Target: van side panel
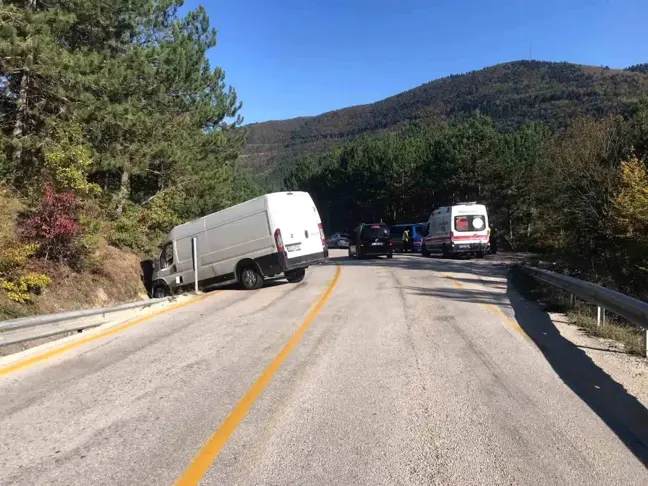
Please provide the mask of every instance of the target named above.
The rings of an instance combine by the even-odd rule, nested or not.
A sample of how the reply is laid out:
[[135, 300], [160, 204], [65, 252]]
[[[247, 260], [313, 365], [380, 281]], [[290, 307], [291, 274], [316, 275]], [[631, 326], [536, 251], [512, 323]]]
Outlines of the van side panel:
[[211, 279], [229, 280], [234, 279], [234, 270], [238, 262], [244, 258], [254, 258], [266, 255], [274, 251], [274, 241], [270, 234], [266, 206], [266, 198], [263, 196], [176, 227], [172, 230], [167, 239], [175, 239], [175, 256], [174, 260], [176, 272], [171, 274], [168, 281], [169, 285], [174, 286], [176, 277], [180, 277], [182, 285], [192, 284], [194, 280], [192, 239], [197, 238], [198, 262], [198, 276], [199, 282]]
[[207, 229], [203, 237], [203, 249], [200, 253], [200, 260], [199, 264], [201, 269], [200, 279], [212, 278], [220, 275], [233, 273], [238, 262], [244, 258], [254, 259], [265, 255], [274, 251], [274, 242], [271, 236], [267, 216], [267, 212], [263, 210], [240, 218], [222, 225]]
[[176, 251], [176, 267], [177, 271], [175, 275], [180, 276], [183, 284], [189, 284], [194, 282], [193, 260], [192, 239], [191, 235], [175, 241]]
[[450, 227], [449, 223], [450, 219], [450, 214], [447, 212], [440, 211], [434, 213], [430, 218], [429, 224], [430, 228], [429, 233], [424, 240], [427, 248], [440, 251], [445, 243], [446, 245], [450, 243]]

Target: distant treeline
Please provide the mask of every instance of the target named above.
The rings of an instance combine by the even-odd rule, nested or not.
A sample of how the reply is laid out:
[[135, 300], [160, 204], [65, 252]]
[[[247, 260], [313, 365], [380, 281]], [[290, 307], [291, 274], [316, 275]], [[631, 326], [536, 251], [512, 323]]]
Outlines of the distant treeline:
[[550, 253], [592, 278], [635, 294], [646, 295], [648, 272], [648, 179], [645, 162], [648, 151], [648, 101], [641, 101], [624, 117], [611, 117], [598, 121], [585, 117], [574, 120], [568, 128], [556, 134], [542, 124], [531, 123], [513, 131], [499, 131], [490, 118], [476, 114], [467, 121], [435, 128], [411, 128], [400, 134], [388, 134], [381, 137], [363, 137], [332, 153], [319, 157], [304, 154], [284, 182], [285, 188], [307, 190], [317, 201], [327, 232], [348, 230], [360, 221], [412, 222], [425, 221], [434, 207], [460, 201], [477, 201], [488, 205], [492, 224], [502, 244], [512, 249]]
[[378, 102], [331, 111], [318, 116], [260, 123], [248, 126], [247, 144], [242, 162], [258, 179], [263, 180], [271, 187], [277, 187], [293, 167], [296, 159], [305, 153], [320, 155], [339, 148], [362, 135], [379, 135], [389, 132], [399, 132], [412, 126], [435, 127], [443, 123], [458, 123], [467, 121], [475, 111], [491, 117], [498, 130], [516, 130], [531, 122], [541, 123], [554, 131], [563, 131], [576, 119], [584, 117], [600, 120], [609, 116], [626, 115], [631, 106], [648, 93], [648, 64], [639, 64], [622, 70], [560, 62], [526, 61], [499, 64], [477, 71], [438, 79]]

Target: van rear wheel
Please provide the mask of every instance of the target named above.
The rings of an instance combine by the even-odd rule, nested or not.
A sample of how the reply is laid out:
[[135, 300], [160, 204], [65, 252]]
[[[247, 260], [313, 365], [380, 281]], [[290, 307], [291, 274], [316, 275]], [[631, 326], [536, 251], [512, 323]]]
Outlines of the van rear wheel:
[[298, 283], [302, 281], [305, 277], [306, 270], [304, 269], [296, 269], [298, 270], [294, 270], [285, 272], [285, 276], [288, 282], [293, 283]]
[[247, 290], [253, 290], [261, 288], [263, 284], [263, 278], [255, 267], [246, 267], [241, 270], [240, 281], [243, 287]]

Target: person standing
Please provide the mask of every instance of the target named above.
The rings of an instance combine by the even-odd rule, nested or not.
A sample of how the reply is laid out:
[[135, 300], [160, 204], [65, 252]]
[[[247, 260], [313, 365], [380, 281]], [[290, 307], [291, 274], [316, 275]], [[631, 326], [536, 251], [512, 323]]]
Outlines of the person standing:
[[410, 236], [409, 229], [405, 229], [403, 233], [402, 239], [403, 245], [403, 251], [409, 251], [410, 249], [410, 244], [411, 240]]

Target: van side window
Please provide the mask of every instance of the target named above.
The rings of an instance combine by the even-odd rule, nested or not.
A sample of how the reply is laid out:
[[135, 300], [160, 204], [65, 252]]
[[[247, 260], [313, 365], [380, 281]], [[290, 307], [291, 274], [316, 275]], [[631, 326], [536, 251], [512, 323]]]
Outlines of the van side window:
[[165, 269], [173, 264], [173, 243], [171, 242], [165, 245], [162, 249], [160, 256], [160, 268]]

